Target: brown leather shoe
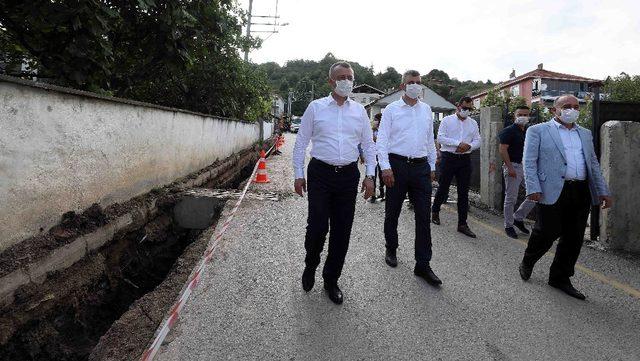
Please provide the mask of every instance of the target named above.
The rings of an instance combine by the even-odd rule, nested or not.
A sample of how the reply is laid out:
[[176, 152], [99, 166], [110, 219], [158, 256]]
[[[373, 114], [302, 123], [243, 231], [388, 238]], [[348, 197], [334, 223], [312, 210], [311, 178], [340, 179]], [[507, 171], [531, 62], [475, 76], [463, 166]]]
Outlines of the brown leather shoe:
[[471, 231], [467, 224], [463, 224], [465, 225], [459, 225], [457, 229], [458, 231], [459, 232], [464, 234], [467, 236], [472, 238], [476, 238], [477, 237], [476, 234]]

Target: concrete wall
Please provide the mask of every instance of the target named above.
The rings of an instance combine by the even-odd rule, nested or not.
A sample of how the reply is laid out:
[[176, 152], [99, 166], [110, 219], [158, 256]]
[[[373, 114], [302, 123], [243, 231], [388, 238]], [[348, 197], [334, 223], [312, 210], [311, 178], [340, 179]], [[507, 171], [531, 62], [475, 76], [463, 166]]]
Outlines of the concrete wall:
[[493, 209], [501, 210], [503, 206], [502, 197], [503, 188], [502, 185], [502, 161], [499, 152], [498, 134], [503, 129], [502, 110], [500, 107], [481, 107], [480, 124], [480, 132], [482, 139], [482, 144], [480, 150], [480, 188], [481, 202], [489, 207]]
[[640, 205], [640, 148], [640, 123], [624, 121], [610, 121], [603, 125], [601, 131], [601, 165], [604, 177], [614, 198], [614, 205], [611, 209], [602, 211], [600, 239], [614, 249], [619, 249], [636, 252], [640, 252], [640, 218], [638, 214], [638, 205]]
[[[59, 222], [62, 214], [68, 211], [82, 211], [95, 202], [104, 206], [129, 199], [171, 182], [250, 146], [260, 138], [259, 124], [211, 117], [204, 115], [128, 101], [108, 98], [62, 88], [33, 84], [0, 77], [0, 206], [0, 251], [24, 239], [45, 231]], [[272, 133], [265, 128], [265, 137]]]

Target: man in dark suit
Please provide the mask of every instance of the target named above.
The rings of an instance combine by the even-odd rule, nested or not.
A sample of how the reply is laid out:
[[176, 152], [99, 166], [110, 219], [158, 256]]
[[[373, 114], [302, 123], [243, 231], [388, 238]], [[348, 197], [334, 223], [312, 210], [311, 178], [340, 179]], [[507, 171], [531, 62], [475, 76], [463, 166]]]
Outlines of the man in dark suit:
[[530, 278], [535, 264], [550, 248], [556, 239], [560, 238], [549, 275], [548, 284], [574, 297], [583, 300], [587, 297], [574, 288], [570, 280], [583, 243], [586, 225], [591, 205], [601, 205], [603, 209], [610, 207], [612, 203], [608, 188], [601, 173], [600, 166], [594, 151], [591, 132], [575, 123], [579, 114], [579, 102], [573, 95], [565, 95], [555, 99], [555, 117], [548, 122], [532, 126], [527, 133], [524, 152], [524, 170], [527, 196], [531, 200], [537, 202], [537, 220], [530, 237], [519, 271], [522, 279], [526, 281]]

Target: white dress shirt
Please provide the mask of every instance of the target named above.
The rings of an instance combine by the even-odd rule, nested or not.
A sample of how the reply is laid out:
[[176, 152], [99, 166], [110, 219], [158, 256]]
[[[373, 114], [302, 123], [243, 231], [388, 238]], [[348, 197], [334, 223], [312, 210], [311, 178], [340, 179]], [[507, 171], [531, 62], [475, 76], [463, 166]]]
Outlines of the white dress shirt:
[[465, 154], [471, 153], [474, 150], [479, 148], [481, 144], [481, 140], [477, 123], [473, 118], [468, 117], [461, 121], [455, 113], [442, 118], [438, 131], [437, 139], [441, 147], [441, 151], [456, 153], [456, 150], [459, 144], [463, 142], [470, 145], [471, 147]]
[[435, 172], [435, 164], [437, 155], [435, 146], [432, 111], [429, 105], [421, 101], [412, 106], [408, 105], [404, 100], [400, 99], [389, 104], [383, 112], [379, 128], [376, 144], [380, 166], [382, 170], [390, 169], [389, 157], [390, 153], [412, 158], [418, 158], [427, 157], [431, 170]]
[[587, 176], [586, 173], [586, 161], [583, 152], [581, 140], [578, 133], [577, 126], [575, 125], [570, 129], [567, 128], [562, 124], [554, 119], [554, 123], [557, 127], [563, 144], [565, 157], [567, 161], [567, 166], [565, 174], [565, 180], [585, 180]]
[[374, 176], [376, 164], [375, 151], [375, 145], [372, 138], [372, 131], [369, 119], [363, 106], [348, 98], [343, 105], [339, 106], [333, 96], [329, 96], [315, 100], [310, 103], [302, 117], [293, 152], [293, 165], [296, 178], [304, 178], [304, 170], [306, 150], [311, 140], [312, 146], [310, 155], [319, 160], [335, 166], [343, 166], [357, 161], [359, 156], [358, 144], [361, 144], [364, 155], [366, 167], [366, 175]]

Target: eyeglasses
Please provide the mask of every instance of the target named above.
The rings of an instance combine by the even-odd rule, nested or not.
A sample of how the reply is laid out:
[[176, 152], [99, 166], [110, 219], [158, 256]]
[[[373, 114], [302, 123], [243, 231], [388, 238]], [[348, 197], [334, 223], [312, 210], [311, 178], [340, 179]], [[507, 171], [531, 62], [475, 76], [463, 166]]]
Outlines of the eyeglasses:
[[472, 107], [461, 107], [461, 110], [473, 111], [474, 108]]

